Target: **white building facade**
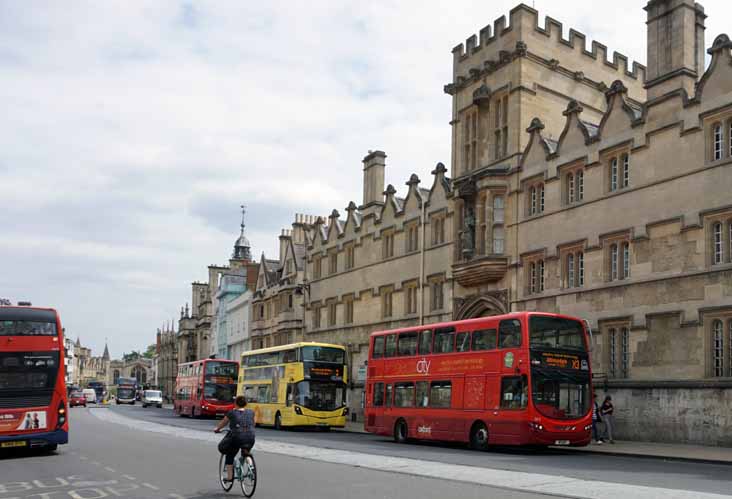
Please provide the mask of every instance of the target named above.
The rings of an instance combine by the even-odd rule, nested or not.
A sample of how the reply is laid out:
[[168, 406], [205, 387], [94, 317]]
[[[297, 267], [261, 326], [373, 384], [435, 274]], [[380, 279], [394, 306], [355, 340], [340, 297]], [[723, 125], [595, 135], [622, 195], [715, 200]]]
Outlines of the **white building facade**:
[[226, 323], [228, 328], [227, 335], [227, 358], [233, 360], [240, 360], [242, 353], [251, 349], [250, 338], [250, 322], [252, 291], [248, 289], [228, 302], [226, 305]]

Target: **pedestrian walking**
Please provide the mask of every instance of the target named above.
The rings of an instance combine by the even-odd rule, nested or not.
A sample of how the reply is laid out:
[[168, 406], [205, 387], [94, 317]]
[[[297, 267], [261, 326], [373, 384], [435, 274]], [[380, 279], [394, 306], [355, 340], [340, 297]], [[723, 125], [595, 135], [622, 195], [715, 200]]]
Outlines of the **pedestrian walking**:
[[607, 395], [604, 400], [603, 404], [600, 408], [600, 416], [605, 424], [604, 436], [611, 444], [615, 444], [613, 435], [614, 425], [614, 418], [613, 414], [614, 410], [614, 407], [612, 403], [612, 397], [609, 395]]
[[599, 405], [597, 401], [597, 396], [594, 392], [593, 395], [592, 422], [592, 437], [595, 443], [599, 445], [603, 443], [601, 438], [599, 434], [599, 430], [598, 426], [602, 421], [600, 414], [600, 409]]

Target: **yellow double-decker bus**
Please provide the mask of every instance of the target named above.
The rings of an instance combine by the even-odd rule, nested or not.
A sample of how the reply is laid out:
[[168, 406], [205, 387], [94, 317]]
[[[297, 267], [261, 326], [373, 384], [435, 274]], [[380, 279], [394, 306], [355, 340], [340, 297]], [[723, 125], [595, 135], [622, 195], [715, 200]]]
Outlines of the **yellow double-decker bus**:
[[252, 351], [242, 353], [237, 394], [245, 396], [250, 407], [255, 411], [258, 424], [270, 425], [276, 428], [316, 426], [326, 429], [333, 427], [341, 428], [345, 426], [348, 409], [346, 405], [347, 379], [346, 351], [344, 347], [332, 344], [302, 342]]

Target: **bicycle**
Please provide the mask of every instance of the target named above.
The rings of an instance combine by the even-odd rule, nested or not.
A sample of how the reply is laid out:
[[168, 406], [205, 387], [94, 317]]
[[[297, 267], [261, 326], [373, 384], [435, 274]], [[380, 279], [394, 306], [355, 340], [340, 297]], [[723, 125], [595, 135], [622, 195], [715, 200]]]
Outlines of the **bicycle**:
[[241, 451], [241, 457], [237, 456], [234, 460], [233, 480], [228, 482], [225, 466], [225, 454], [220, 454], [219, 467], [219, 480], [222, 487], [227, 493], [233, 487], [234, 481], [238, 480], [243, 493], [245, 497], [252, 497], [256, 489], [257, 479], [256, 463], [253, 456], [250, 451], [245, 452], [244, 448]]

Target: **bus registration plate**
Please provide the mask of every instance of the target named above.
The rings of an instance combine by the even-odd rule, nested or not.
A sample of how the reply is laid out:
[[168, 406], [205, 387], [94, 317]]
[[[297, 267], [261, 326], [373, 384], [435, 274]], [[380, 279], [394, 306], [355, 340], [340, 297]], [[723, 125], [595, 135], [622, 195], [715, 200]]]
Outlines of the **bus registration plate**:
[[0, 447], [4, 448], [19, 447], [23, 447], [27, 446], [27, 441], [10, 441], [8, 442], [4, 442], [0, 443]]
[[568, 440], [555, 440], [555, 441], [554, 445], [561, 446], [565, 446], [570, 445], [570, 441]]

